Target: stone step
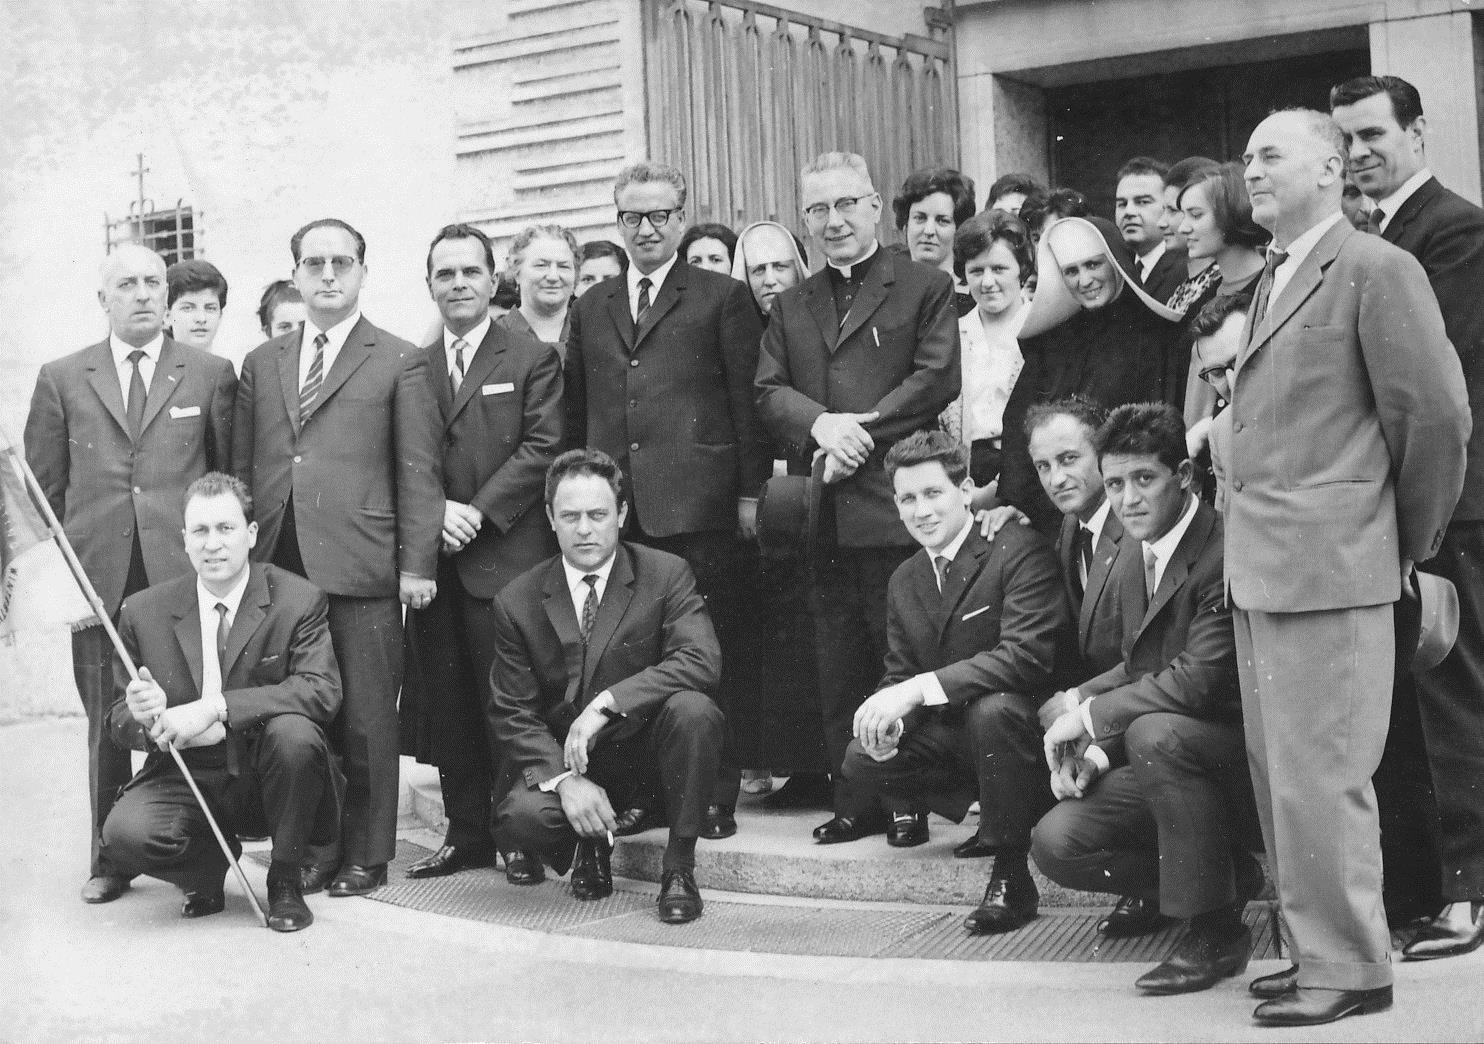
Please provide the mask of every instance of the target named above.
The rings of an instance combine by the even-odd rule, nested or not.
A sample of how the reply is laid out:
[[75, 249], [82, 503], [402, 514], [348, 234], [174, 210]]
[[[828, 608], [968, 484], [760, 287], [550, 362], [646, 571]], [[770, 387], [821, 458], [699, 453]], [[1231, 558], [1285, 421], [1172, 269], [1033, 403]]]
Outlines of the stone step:
[[[900, 902], [955, 906], [977, 906], [987, 884], [991, 859], [953, 859], [952, 848], [970, 835], [978, 819], [972, 815], [960, 826], [935, 816], [930, 817], [931, 841], [915, 848], [892, 849], [879, 834], [852, 843], [824, 846], [813, 843], [812, 829], [830, 817], [826, 810], [764, 811], [759, 804], [761, 797], [743, 794], [737, 810], [738, 834], [722, 841], [699, 840], [697, 848], [697, 877], [705, 887], [743, 893], [872, 902]], [[667, 832], [661, 828], [618, 840], [612, 859], [613, 873], [638, 880], [658, 881]], [[414, 818], [440, 837], [446, 826], [436, 770], [403, 760], [403, 779]], [[1111, 907], [1110, 896], [1068, 890], [1046, 879], [1032, 864], [1032, 870], [1045, 907]]]

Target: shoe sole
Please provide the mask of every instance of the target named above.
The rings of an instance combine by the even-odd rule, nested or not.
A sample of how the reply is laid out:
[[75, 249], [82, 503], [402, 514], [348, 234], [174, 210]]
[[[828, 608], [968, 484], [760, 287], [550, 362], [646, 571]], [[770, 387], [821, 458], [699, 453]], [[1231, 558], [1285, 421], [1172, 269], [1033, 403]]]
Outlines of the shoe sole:
[[1475, 942], [1465, 947], [1430, 953], [1408, 953], [1404, 950], [1402, 956], [1402, 960], [1409, 963], [1435, 960], [1466, 955], [1480, 948], [1480, 942]]
[[1290, 1020], [1286, 1019], [1274, 1020], [1258, 1018], [1254, 1014], [1254, 1023], [1260, 1026], [1276, 1028], [1326, 1025], [1352, 1015], [1374, 1014], [1389, 1010], [1393, 1005], [1393, 998], [1363, 1000], [1343, 1010], [1323, 1018], [1302, 1019]]

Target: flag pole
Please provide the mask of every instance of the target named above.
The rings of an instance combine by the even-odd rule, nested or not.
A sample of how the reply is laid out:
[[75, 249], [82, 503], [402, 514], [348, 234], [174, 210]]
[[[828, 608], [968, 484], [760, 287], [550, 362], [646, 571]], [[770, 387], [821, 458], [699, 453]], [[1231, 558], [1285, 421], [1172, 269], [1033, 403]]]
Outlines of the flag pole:
[[[107, 611], [84, 569], [41, 487], [24, 458], [7, 436], [13, 460], [32, 498], [40, 508], [72, 575], [107, 634], [117, 655], [125, 666], [132, 680], [139, 680], [138, 671]], [[171, 743], [166, 748], [186, 781], [238, 883], [246, 895], [259, 921], [267, 928], [267, 918], [237, 859], [233, 856], [229, 844], [177, 748]]]

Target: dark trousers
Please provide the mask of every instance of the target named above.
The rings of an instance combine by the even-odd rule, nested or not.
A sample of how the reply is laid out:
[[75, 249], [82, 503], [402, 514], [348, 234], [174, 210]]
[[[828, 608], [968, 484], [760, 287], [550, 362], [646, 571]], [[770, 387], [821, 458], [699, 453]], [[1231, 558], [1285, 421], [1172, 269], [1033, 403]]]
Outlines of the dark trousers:
[[876, 804], [875, 797], [842, 776], [842, 767], [853, 733], [854, 710], [874, 691], [883, 673], [886, 653], [887, 585], [894, 570], [914, 552], [914, 547], [823, 548], [817, 557], [809, 604], [814, 621], [819, 704], [829, 769], [835, 777], [834, 811], [837, 816], [853, 818], [867, 812]]
[[403, 752], [438, 767], [447, 825], [446, 845], [489, 848], [493, 843], [493, 793], [496, 776], [485, 707], [488, 698], [490, 671], [495, 652], [493, 600], [474, 597], [466, 590], [451, 559], [443, 557], [438, 564], [438, 595], [427, 608], [406, 612], [406, 673], [399, 710]]
[[[605, 790], [615, 810], [620, 810], [638, 787], [658, 785], [663, 795], [672, 838], [697, 839], [716, 776], [723, 739], [723, 714], [709, 697], [689, 690], [672, 695], [647, 721], [637, 724], [622, 720], [607, 724], [590, 751], [587, 777]], [[560, 796], [518, 783], [505, 796], [497, 808], [496, 831], [501, 850], [534, 851], [559, 874], [567, 872], [577, 837], [563, 812]]]
[[[329, 842], [337, 828], [338, 806], [335, 769], [326, 738], [318, 725], [303, 715], [289, 714], [269, 718], [247, 741], [237, 776], [229, 776], [222, 756], [210, 764], [193, 764], [192, 774], [236, 853], [235, 833], [268, 833], [273, 839], [273, 861], [300, 864], [310, 843]], [[188, 891], [219, 888], [228, 865], [188, 785], [169, 755], [155, 752], [124, 789], [103, 827], [106, 856], [128, 872], [161, 878]]]
[[1129, 764], [1114, 768], [1082, 798], [1062, 800], [1034, 828], [1032, 854], [1039, 868], [1052, 880], [1068, 888], [1158, 900], [1162, 913], [1185, 919], [1235, 901], [1233, 852], [1261, 846], [1242, 724], [1211, 722], [1162, 711], [1137, 717], [1124, 736]]
[[647, 534], [635, 523], [630, 536], [635, 542], [676, 555], [686, 561], [695, 576], [698, 591], [706, 603], [722, 652], [722, 677], [714, 698], [724, 714], [724, 740], [716, 779], [708, 803], [735, 805], [740, 787], [740, 763], [732, 724], [743, 702], [752, 698], [753, 684], [745, 675], [744, 629], [748, 624], [748, 602], [738, 574], [738, 552], [735, 535], [726, 531], [708, 531], [656, 537]]
[[894, 757], [876, 762], [852, 739], [844, 759], [843, 774], [855, 790], [869, 795], [882, 794], [897, 804], [930, 810], [959, 823], [976, 799], [981, 807], [979, 838], [1005, 850], [1025, 852], [1029, 847], [1032, 827], [1050, 802], [1035, 706], [1029, 697], [1011, 693], [990, 693], [959, 709], [946, 707], [915, 715], [909, 720]]

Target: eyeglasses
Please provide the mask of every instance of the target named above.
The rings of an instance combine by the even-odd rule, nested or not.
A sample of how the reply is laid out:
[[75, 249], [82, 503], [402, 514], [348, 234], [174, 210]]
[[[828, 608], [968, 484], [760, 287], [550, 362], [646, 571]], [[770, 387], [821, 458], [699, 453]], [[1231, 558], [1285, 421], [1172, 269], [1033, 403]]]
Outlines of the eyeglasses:
[[335, 276], [342, 277], [347, 274], [357, 262], [356, 258], [343, 255], [337, 255], [329, 258], [321, 257], [304, 257], [299, 260], [298, 266], [308, 273], [322, 272], [326, 265], [330, 266]]
[[1199, 379], [1214, 386], [1214, 377], [1219, 374], [1224, 375], [1229, 374], [1234, 368], [1234, 362], [1227, 362], [1208, 367], [1199, 371], [1197, 375]]
[[683, 208], [673, 208], [641, 212], [637, 211], [617, 211], [617, 219], [624, 226], [631, 229], [637, 229], [643, 220], [647, 220], [653, 229], [657, 230], [667, 225], [672, 216], [683, 212]]
[[842, 217], [848, 217], [852, 215], [862, 201], [870, 200], [879, 194], [873, 192], [869, 194], [855, 197], [842, 197], [835, 200], [833, 204], [819, 203], [804, 208], [804, 214], [813, 221], [825, 221], [832, 209]]

